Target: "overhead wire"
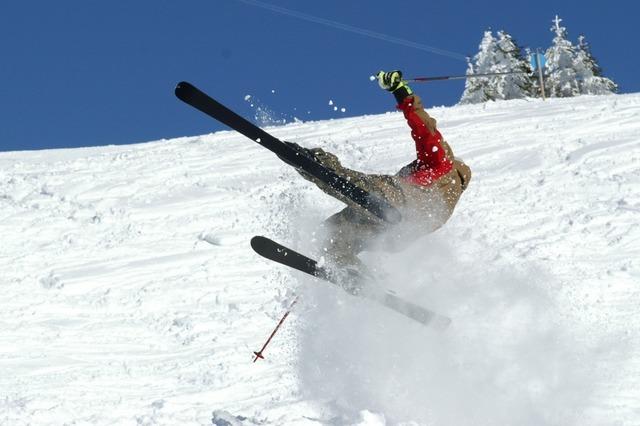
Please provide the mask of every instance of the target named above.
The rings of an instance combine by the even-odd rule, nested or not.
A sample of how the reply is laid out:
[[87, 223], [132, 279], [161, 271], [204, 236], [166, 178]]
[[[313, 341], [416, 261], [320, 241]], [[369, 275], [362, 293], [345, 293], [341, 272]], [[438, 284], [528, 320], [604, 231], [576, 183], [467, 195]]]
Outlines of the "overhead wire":
[[378, 32], [357, 27], [350, 25], [300, 12], [255, 0], [234, 0], [242, 3], [272, 11], [284, 15], [334, 28], [353, 33], [358, 34], [396, 44], [425, 51], [458, 60], [466, 61], [466, 56], [459, 53], [454, 52], [419, 43]]

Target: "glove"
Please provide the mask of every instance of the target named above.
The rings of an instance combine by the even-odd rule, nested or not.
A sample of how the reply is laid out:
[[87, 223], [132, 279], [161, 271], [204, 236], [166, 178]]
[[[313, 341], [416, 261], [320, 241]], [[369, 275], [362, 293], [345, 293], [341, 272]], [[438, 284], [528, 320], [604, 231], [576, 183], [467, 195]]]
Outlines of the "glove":
[[402, 79], [402, 72], [398, 70], [388, 72], [380, 71], [376, 74], [379, 86], [383, 89], [393, 93], [398, 103], [402, 103], [405, 98], [413, 94], [412, 90], [410, 88]]
[[383, 89], [392, 92], [396, 90], [402, 81], [402, 72], [398, 70], [388, 72], [380, 71], [377, 74], [377, 78], [379, 86]]

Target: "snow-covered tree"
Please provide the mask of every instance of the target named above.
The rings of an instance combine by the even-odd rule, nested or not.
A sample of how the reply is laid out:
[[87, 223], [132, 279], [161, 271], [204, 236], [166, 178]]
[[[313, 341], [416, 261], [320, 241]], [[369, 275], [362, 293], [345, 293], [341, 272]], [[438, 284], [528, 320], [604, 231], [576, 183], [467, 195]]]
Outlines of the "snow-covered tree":
[[495, 38], [491, 31], [485, 31], [483, 38], [479, 46], [479, 52], [474, 56], [473, 61], [468, 60], [467, 74], [503, 73], [517, 71], [522, 72], [499, 76], [468, 78], [465, 84], [465, 89], [460, 100], [461, 104], [479, 103], [491, 100], [524, 98], [532, 94], [532, 83], [530, 75], [531, 71], [530, 66], [523, 56], [521, 49], [509, 34], [500, 30]]
[[522, 49], [509, 34], [504, 31], [499, 31], [497, 40], [499, 51], [498, 63], [494, 66], [495, 72], [519, 72], [502, 76], [494, 77], [497, 91], [500, 95], [500, 99], [518, 99], [531, 96], [533, 95], [532, 70], [528, 60], [522, 55]]
[[589, 44], [588, 44], [583, 34], [578, 37], [578, 44], [576, 50], [576, 55], [574, 67], [576, 70], [579, 88], [581, 94], [586, 94], [599, 95], [615, 93], [617, 90], [617, 84], [602, 75], [602, 71], [595, 58], [592, 56]]
[[[473, 61], [468, 57], [467, 75], [492, 72], [492, 67], [495, 62], [495, 56], [498, 48], [497, 41], [494, 37], [491, 31], [485, 31], [483, 38], [479, 46], [479, 52], [473, 57]], [[461, 104], [471, 104], [484, 102], [495, 99], [496, 95], [491, 86], [489, 77], [481, 77], [477, 78], [468, 78], [465, 82], [465, 88], [460, 101]]]
[[576, 50], [572, 43], [567, 39], [567, 33], [566, 28], [560, 25], [561, 19], [556, 15], [551, 31], [555, 33], [552, 45], [546, 52], [546, 68], [545, 85], [548, 96], [553, 97], [571, 97], [580, 94], [580, 88], [578, 84], [578, 76], [574, 67], [576, 58]]

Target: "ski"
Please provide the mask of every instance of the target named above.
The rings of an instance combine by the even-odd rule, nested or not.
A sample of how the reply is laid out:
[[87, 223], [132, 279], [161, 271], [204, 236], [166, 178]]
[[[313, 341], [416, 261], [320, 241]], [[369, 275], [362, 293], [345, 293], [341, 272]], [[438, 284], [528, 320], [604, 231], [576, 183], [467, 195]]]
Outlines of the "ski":
[[371, 214], [387, 222], [394, 224], [400, 222], [401, 218], [399, 211], [380, 196], [366, 191], [350, 182], [345, 178], [319, 163], [312, 158], [270, 134], [228, 108], [187, 82], [181, 82], [176, 86], [175, 93], [179, 99], [240, 133], [271, 151], [288, 164], [303, 171], [327, 184], [338, 193], [348, 198]]
[[[363, 297], [376, 302], [402, 315], [425, 325], [433, 326], [438, 329], [444, 329], [451, 323], [451, 319], [405, 300], [388, 291], [367, 289], [361, 291], [361, 286], [353, 283], [363, 284], [367, 279], [353, 270], [347, 271], [343, 274], [336, 274], [321, 266], [314, 260], [263, 236], [254, 236], [251, 240], [251, 246], [256, 253], [266, 258], [338, 286], [351, 295]], [[340, 283], [340, 276], [347, 277], [346, 281], [351, 281], [351, 284]]]

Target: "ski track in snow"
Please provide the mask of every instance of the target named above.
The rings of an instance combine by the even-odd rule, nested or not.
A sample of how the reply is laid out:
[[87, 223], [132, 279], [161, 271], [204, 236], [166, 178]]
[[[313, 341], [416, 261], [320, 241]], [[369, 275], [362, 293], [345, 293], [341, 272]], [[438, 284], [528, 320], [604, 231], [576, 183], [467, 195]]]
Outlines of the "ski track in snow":
[[[504, 102], [429, 109], [456, 153], [472, 167], [474, 178], [447, 226], [422, 239], [404, 255], [364, 254], [390, 273], [389, 288], [453, 317], [452, 328], [441, 336], [375, 306], [261, 259], [248, 246], [252, 235], [265, 235], [306, 252], [313, 250], [308, 235], [321, 220], [343, 206], [311, 186], [270, 153], [231, 131], [127, 146], [0, 153], [0, 287], [0, 424], [212, 424], [257, 424], [640, 424], [640, 94]], [[335, 152], [346, 166], [367, 172], [393, 173], [413, 158], [412, 140], [400, 112], [268, 128], [278, 137]], [[253, 364], [252, 359], [292, 299], [297, 291], [303, 299], [265, 352], [266, 360]]]

